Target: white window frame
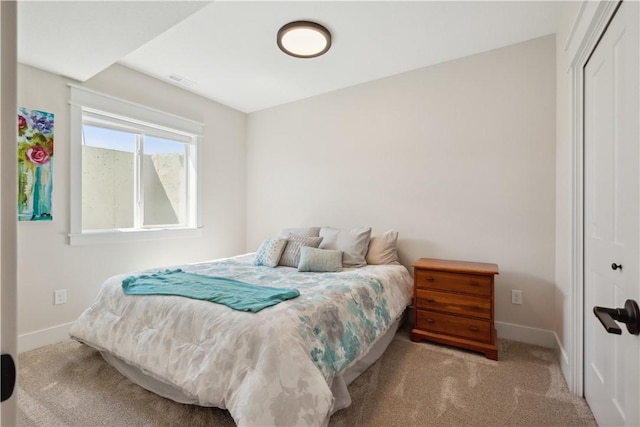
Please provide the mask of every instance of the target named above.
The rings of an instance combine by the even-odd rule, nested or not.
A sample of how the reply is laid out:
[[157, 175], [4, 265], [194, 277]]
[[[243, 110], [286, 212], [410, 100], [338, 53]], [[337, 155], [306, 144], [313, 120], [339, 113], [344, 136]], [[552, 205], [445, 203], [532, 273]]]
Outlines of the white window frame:
[[[121, 242], [125, 241], [193, 237], [201, 236], [202, 223], [201, 219], [202, 183], [202, 136], [204, 132], [204, 124], [96, 92], [86, 88], [70, 84], [70, 161], [71, 165], [70, 194], [70, 223], [69, 244], [76, 245]], [[95, 120], [102, 118], [112, 123], [120, 123], [124, 125], [135, 123], [136, 128], [146, 128], [155, 136], [162, 136], [164, 132], [170, 132], [173, 139], [177, 132], [184, 135], [184, 142], [190, 142], [189, 159], [196, 165], [195, 171], [189, 167], [188, 188], [189, 205], [187, 226], [151, 226], [129, 229], [82, 230], [82, 128], [84, 115]], [[142, 225], [137, 220], [136, 225]]]

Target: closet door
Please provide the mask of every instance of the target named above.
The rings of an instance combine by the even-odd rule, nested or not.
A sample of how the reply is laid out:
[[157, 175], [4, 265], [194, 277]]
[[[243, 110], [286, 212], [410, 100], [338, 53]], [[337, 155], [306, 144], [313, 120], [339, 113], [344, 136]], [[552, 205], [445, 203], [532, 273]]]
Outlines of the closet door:
[[636, 426], [640, 424], [640, 367], [640, 336], [629, 332], [625, 324], [612, 319], [607, 308], [623, 308], [628, 300], [640, 301], [640, 207], [640, 146], [639, 117], [640, 79], [638, 29], [639, 4], [635, 1], [623, 1], [584, 68], [584, 129], [585, 169], [584, 244], [585, 312], [584, 395], [599, 425]]

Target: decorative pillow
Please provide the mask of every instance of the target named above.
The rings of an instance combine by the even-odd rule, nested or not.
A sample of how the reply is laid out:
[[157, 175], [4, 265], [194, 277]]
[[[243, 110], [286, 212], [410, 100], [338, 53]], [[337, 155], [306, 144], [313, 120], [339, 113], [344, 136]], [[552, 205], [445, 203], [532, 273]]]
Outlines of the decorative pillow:
[[394, 230], [390, 230], [380, 235], [373, 236], [370, 241], [366, 259], [367, 264], [375, 265], [390, 264], [399, 264], [399, 261], [397, 253], [397, 244], [398, 232]]
[[300, 251], [301, 247], [312, 247], [317, 248], [320, 244], [323, 238], [321, 237], [304, 237], [293, 234], [289, 234], [287, 238], [287, 243], [278, 264], [282, 266], [296, 267], [297, 269], [300, 258]]
[[320, 231], [320, 235], [323, 239], [320, 245], [320, 249], [329, 249], [343, 251], [343, 256], [342, 261], [343, 267], [361, 267], [366, 265], [366, 261], [365, 257], [367, 252], [371, 234], [371, 227], [361, 227], [347, 231], [329, 227], [322, 227]]
[[337, 250], [331, 250], [319, 249], [311, 247], [300, 247], [300, 260], [298, 266], [298, 271], [305, 272], [336, 272], [342, 270], [342, 252]]
[[299, 227], [295, 228], [283, 228], [279, 236], [286, 238], [291, 234], [304, 237], [318, 237], [319, 235], [320, 227]]
[[267, 238], [262, 243], [256, 253], [254, 264], [259, 266], [276, 267], [287, 244], [287, 239], [279, 238]]

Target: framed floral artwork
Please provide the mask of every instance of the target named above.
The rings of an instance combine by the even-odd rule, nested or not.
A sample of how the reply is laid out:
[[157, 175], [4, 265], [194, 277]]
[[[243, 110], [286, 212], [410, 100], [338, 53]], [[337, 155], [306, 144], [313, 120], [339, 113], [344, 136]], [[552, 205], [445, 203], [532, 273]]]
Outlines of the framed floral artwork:
[[18, 145], [17, 149], [18, 161], [18, 221], [52, 221], [53, 162], [54, 150], [54, 114], [42, 111], [18, 107]]

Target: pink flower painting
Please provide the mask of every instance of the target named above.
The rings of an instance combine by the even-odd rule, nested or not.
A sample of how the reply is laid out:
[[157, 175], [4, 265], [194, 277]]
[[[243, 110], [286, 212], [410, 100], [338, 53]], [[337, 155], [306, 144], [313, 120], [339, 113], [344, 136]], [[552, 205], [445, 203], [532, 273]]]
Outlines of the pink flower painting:
[[18, 221], [52, 221], [52, 198], [53, 178], [52, 169], [54, 150], [54, 114], [42, 111], [19, 107], [18, 114]]

